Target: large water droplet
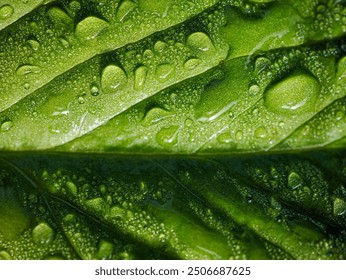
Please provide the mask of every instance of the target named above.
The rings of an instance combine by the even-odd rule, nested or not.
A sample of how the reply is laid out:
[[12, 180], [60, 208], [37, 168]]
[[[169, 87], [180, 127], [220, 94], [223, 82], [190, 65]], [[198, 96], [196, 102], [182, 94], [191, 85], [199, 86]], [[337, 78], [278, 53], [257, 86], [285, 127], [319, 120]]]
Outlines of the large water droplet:
[[133, 2], [128, 0], [124, 0], [120, 5], [118, 9], [117, 14], [116, 16], [119, 21], [126, 21], [126, 20], [137, 5]]
[[175, 66], [171, 64], [161, 64], [156, 67], [155, 76], [158, 81], [163, 83], [164, 82], [170, 79], [173, 75], [175, 71]]
[[158, 122], [162, 120], [172, 116], [172, 113], [168, 111], [158, 107], [153, 107], [155, 108], [151, 108], [146, 114], [143, 121], [143, 124], [149, 126]]
[[56, 29], [60, 31], [61, 32], [70, 30], [74, 30], [73, 29], [74, 24], [72, 18], [61, 9], [57, 7], [53, 7], [48, 10], [47, 14], [50, 19], [53, 23]]
[[170, 126], [172, 127], [167, 127], [163, 128], [158, 132], [156, 136], [156, 140], [158, 144], [164, 147], [169, 147], [174, 146], [177, 142], [177, 136], [179, 129], [179, 127], [177, 126]]
[[297, 71], [292, 74], [271, 87], [265, 92], [264, 97], [264, 103], [267, 109], [272, 112], [279, 114], [288, 115], [294, 115], [312, 111], [314, 107], [316, 98], [320, 90], [320, 84], [316, 78], [310, 74], [305, 72]]
[[134, 87], [136, 91], [143, 89], [147, 75], [148, 69], [146, 66], [141, 66], [135, 70], [135, 74]]
[[214, 46], [211, 40], [207, 34], [201, 32], [197, 32], [192, 34], [187, 38], [187, 45], [198, 54], [200, 54], [200, 55], [207, 52], [215, 50]]
[[17, 74], [20, 75], [36, 74], [40, 73], [41, 69], [39, 66], [31, 65], [21, 65], [16, 71]]
[[47, 224], [45, 223], [41, 223], [35, 227], [32, 232], [32, 236], [33, 240], [36, 244], [46, 245], [50, 243], [54, 240], [54, 233], [53, 229]]
[[85, 41], [94, 39], [102, 33], [110, 25], [105, 21], [103, 20], [93, 16], [91, 16], [84, 19], [80, 22], [77, 24], [75, 32], [76, 36], [82, 41]]
[[232, 137], [230, 133], [224, 133], [220, 134], [217, 138], [218, 142], [222, 144], [226, 144], [234, 142], [233, 141]]
[[296, 173], [295, 172], [291, 172], [288, 177], [288, 187], [289, 187], [293, 190], [294, 190], [302, 186], [303, 186], [304, 182], [302, 178]]
[[164, 42], [160, 41], [157, 41], [154, 46], [154, 51], [157, 53], [162, 53], [168, 46], [168, 44]]
[[0, 20], [4, 20], [10, 18], [14, 12], [14, 10], [12, 6], [8, 5], [4, 5], [0, 7]]
[[101, 84], [102, 88], [105, 93], [113, 93], [123, 88], [127, 83], [127, 77], [124, 71], [119, 67], [115, 65], [109, 65], [103, 70], [101, 78]]
[[3, 132], [5, 132], [11, 129], [13, 125], [12, 121], [4, 121], [1, 125], [0, 130]]
[[107, 241], [101, 240], [99, 246], [98, 254], [97, 254], [99, 259], [105, 260], [106, 259], [110, 259], [112, 256], [114, 247], [113, 244]]

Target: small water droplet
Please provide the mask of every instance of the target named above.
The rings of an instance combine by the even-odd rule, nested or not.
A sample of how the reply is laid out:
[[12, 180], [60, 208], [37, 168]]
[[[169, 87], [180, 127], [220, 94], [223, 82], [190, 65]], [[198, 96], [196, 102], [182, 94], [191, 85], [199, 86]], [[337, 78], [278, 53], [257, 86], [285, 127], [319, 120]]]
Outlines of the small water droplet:
[[197, 67], [201, 62], [201, 60], [197, 58], [192, 58], [188, 60], [184, 63], [184, 67], [189, 70], [191, 70]]
[[255, 130], [254, 134], [256, 138], [261, 139], [263, 139], [267, 137], [268, 136], [268, 132], [266, 128], [262, 126], [260, 127], [259, 127]]
[[80, 104], [84, 104], [86, 101], [85, 97], [86, 96], [82, 95], [78, 97], [78, 103]]
[[304, 182], [302, 178], [296, 173], [295, 172], [291, 172], [288, 177], [288, 187], [289, 187], [293, 190], [294, 190], [302, 186], [303, 186]]
[[142, 89], [143, 89], [146, 80], [148, 69], [146, 66], [139, 66], [135, 71], [134, 89], [138, 91]]
[[91, 16], [84, 19], [80, 22], [77, 24], [75, 32], [76, 36], [82, 41], [86, 41], [95, 39], [99, 35], [106, 30], [109, 25], [106, 21], [103, 20], [93, 16]]
[[99, 94], [99, 88], [97, 86], [93, 85], [92, 85], [90, 89], [91, 95], [94, 96], [98, 96]]
[[207, 34], [201, 32], [197, 32], [192, 34], [187, 38], [187, 45], [194, 51], [200, 55], [202, 55], [207, 52], [214, 51], [215, 49], [213, 44], [211, 40]]
[[109, 205], [107, 203], [103, 198], [97, 197], [98, 198], [93, 198], [85, 201], [85, 206], [99, 213], [103, 213], [108, 212]]
[[333, 212], [335, 216], [341, 216], [346, 214], [346, 203], [343, 199], [339, 198], [335, 198], [333, 204]]
[[279, 125], [280, 128], [284, 128], [285, 124], [285, 122], [281, 121], [280, 121], [278, 125]]
[[312, 111], [315, 105], [315, 101], [320, 90], [320, 84], [317, 79], [313, 76], [307, 73], [303, 73], [299, 71], [290, 75], [271, 87], [265, 92], [264, 97], [264, 104], [269, 111], [279, 114], [288, 115], [286, 114], [294, 115], [298, 114]]
[[126, 21], [129, 17], [129, 16], [134, 9], [137, 5], [133, 2], [128, 0], [124, 0], [120, 5], [117, 12], [116, 18], [120, 21]]
[[3, 132], [5, 132], [11, 129], [13, 125], [12, 121], [6, 120], [8, 121], [4, 121], [1, 125], [0, 130]]
[[156, 67], [155, 76], [158, 81], [162, 83], [165, 82], [170, 79], [173, 75], [175, 71], [175, 66], [171, 64], [161, 64]]
[[160, 130], [157, 134], [156, 136], [156, 140], [158, 144], [164, 147], [169, 147], [173, 146], [177, 144], [177, 137], [179, 129], [179, 127], [177, 126], [172, 126], [170, 127], [165, 127]]
[[248, 92], [250, 95], [257, 95], [260, 91], [260, 87], [258, 85], [254, 84], [250, 86]]
[[6, 4], [6, 5], [1, 6], [0, 9], [0, 20], [5, 20], [9, 18], [13, 15], [14, 11], [14, 8], [11, 6]]
[[103, 70], [101, 78], [101, 85], [104, 92], [108, 94], [113, 93], [123, 88], [127, 83], [127, 77], [124, 71], [119, 67], [115, 65], [109, 65]]
[[30, 84], [29, 83], [25, 83], [24, 85], [24, 89], [29, 90], [30, 88]]
[[342, 120], [345, 115], [342, 111], [337, 111], [335, 115], [337, 121], [338, 120]]
[[33, 229], [32, 234], [33, 241], [37, 244], [43, 245], [47, 245], [51, 243], [54, 239], [54, 234], [55, 236], [53, 229], [47, 224], [42, 222], [42, 223], [39, 224]]
[[21, 75], [36, 74], [40, 73], [41, 69], [39, 66], [31, 65], [21, 65], [16, 71], [17, 74], [20, 75]]
[[59, 38], [59, 40], [62, 46], [66, 48], [68, 48], [70, 44], [69, 43], [66, 39], [62, 38]]

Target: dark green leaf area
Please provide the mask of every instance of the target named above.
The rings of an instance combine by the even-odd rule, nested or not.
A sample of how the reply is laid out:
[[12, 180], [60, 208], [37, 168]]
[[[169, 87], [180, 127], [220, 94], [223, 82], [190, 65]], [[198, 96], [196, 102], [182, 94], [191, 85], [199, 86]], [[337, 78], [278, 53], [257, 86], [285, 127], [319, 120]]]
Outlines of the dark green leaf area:
[[207, 157], [201, 158], [121, 156], [40, 154], [5, 155], [1, 161], [1, 180], [0, 250], [2, 258], [26, 259], [58, 258], [69, 259], [293, 259], [344, 259], [346, 198], [345, 181], [345, 150], [327, 152], [312, 152], [301, 154], [287, 154], [233, 157]]

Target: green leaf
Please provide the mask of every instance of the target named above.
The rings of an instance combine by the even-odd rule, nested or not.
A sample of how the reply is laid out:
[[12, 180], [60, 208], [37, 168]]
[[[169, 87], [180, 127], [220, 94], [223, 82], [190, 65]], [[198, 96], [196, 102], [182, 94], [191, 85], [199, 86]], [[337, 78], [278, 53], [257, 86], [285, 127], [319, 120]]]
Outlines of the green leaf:
[[312, 259], [345, 259], [346, 209], [346, 163], [345, 159], [346, 119], [346, 22], [345, 1], [309, 1], [167, 0], [155, 2], [144, 0], [62, 0], [58, 1], [5, 1], [0, 8], [0, 259]]

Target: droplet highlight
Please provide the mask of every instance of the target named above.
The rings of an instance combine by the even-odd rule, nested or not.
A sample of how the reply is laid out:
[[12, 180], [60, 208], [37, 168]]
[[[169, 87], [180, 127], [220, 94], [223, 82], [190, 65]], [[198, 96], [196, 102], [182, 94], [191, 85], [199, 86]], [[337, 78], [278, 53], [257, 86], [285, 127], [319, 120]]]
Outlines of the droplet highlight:
[[91, 16], [82, 20], [82, 21], [77, 24], [76, 28], [75, 33], [78, 39], [82, 40], [80, 41], [85, 41], [92, 40], [99, 36], [109, 25], [106, 21], [103, 20], [93, 16]]

